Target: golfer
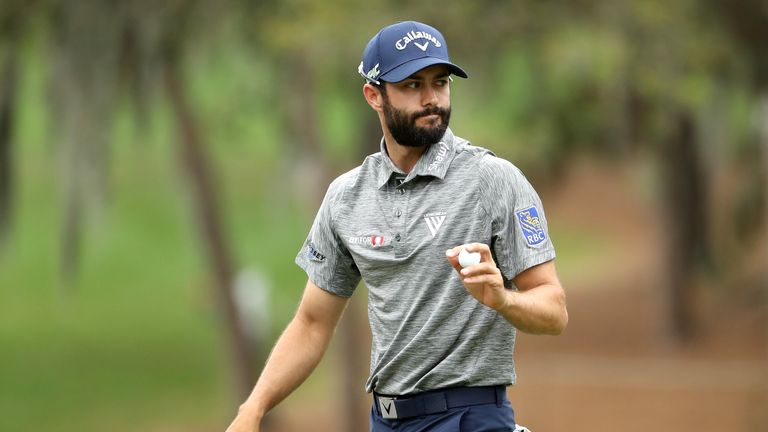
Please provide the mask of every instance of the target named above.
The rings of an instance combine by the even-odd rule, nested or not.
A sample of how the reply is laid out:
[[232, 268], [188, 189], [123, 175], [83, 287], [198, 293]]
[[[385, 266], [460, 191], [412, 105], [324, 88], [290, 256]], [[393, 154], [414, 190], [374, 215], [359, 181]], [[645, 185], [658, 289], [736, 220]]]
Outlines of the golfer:
[[[366, 46], [358, 71], [364, 78], [363, 96], [380, 120], [383, 135], [379, 151], [331, 183], [296, 262], [309, 276], [297, 313], [279, 338], [251, 395], [242, 405], [227, 432], [259, 432], [261, 418], [309, 377], [325, 352], [339, 320], [361, 279], [368, 287], [368, 314], [372, 338], [370, 374], [364, 388], [373, 395], [369, 430], [410, 432], [513, 431], [518, 427], [506, 391], [516, 380], [513, 356], [516, 333], [561, 334], [568, 321], [564, 291], [558, 279], [554, 262], [555, 254], [540, 198], [520, 170], [510, 163], [454, 134], [449, 128], [451, 77], [467, 78], [467, 72], [450, 61], [446, 41], [437, 28], [411, 21], [393, 24], [379, 31]], [[461, 267], [458, 257], [461, 252], [480, 254], [480, 262]]]

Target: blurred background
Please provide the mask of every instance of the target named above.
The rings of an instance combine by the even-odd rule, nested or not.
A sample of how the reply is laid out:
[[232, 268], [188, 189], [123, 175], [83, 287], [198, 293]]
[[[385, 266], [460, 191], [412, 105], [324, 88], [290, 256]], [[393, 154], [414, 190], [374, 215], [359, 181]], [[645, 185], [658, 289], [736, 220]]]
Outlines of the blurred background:
[[[570, 326], [559, 338], [520, 336], [517, 346], [518, 385], [509, 390], [519, 422], [536, 431], [768, 431], [768, 45], [768, 5], [759, 0], [630, 0], [418, 2], [178, 0], [0, 0], [0, 431], [223, 431], [253, 384], [270, 347], [295, 310], [307, 277], [293, 263], [329, 181], [377, 151], [381, 128], [363, 98], [357, 68], [364, 45], [384, 25], [412, 18], [438, 27], [448, 39], [452, 59], [468, 71], [471, 79], [452, 82], [453, 132], [518, 164], [541, 194], [557, 250], [559, 274], [568, 294]], [[359, 287], [327, 355], [309, 381], [273, 412], [266, 431], [366, 431], [369, 396], [363, 390], [369, 355], [365, 286]]]

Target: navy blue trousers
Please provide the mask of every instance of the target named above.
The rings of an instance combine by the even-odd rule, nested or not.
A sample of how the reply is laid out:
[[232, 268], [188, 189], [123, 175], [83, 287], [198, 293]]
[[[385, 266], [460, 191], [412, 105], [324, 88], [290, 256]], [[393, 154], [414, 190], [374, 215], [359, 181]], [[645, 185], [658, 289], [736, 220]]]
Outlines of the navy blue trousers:
[[513, 409], [509, 400], [505, 397], [501, 404], [492, 403], [453, 408], [440, 413], [409, 418], [392, 420], [382, 418], [374, 401], [370, 416], [370, 432], [513, 432], [516, 427]]

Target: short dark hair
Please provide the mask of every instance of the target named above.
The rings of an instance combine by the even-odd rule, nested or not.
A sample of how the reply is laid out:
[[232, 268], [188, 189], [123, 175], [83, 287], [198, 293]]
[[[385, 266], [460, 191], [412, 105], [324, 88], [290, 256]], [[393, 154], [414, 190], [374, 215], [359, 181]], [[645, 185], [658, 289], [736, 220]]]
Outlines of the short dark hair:
[[382, 95], [385, 100], [388, 100], [388, 96], [386, 88], [386, 82], [381, 80], [379, 84], [374, 83], [370, 83], [376, 88], [379, 89]]

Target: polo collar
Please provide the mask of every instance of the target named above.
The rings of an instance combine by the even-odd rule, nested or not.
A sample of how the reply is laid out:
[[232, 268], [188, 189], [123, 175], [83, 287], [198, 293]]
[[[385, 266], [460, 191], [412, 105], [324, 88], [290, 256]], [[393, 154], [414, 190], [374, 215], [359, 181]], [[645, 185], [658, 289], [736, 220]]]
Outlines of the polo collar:
[[[449, 127], [440, 141], [430, 146], [427, 150], [420, 158], [412, 170], [406, 177], [404, 181], [407, 182], [418, 176], [431, 176], [442, 179], [444, 178], [451, 163], [455, 155], [456, 139]], [[380, 189], [388, 182], [392, 175], [396, 173], [403, 175], [406, 174], [394, 165], [387, 152], [384, 137], [379, 144], [382, 157], [382, 163], [379, 169], [377, 181], [377, 185]]]

